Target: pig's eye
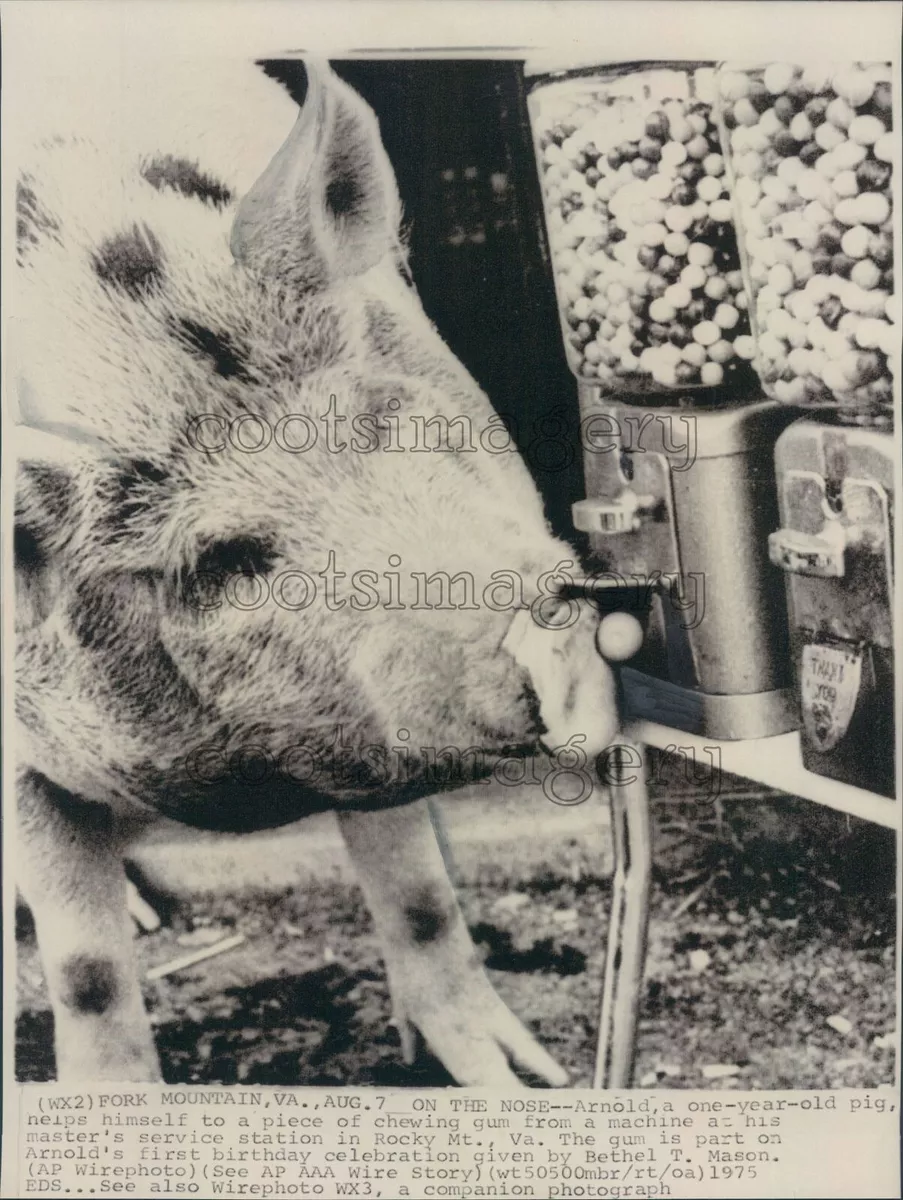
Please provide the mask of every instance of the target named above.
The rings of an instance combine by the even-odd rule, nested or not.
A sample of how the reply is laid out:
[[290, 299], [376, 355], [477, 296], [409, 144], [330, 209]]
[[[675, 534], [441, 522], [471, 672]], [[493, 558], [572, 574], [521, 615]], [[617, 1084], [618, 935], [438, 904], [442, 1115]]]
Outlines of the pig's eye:
[[214, 542], [202, 551], [198, 558], [196, 569], [198, 574], [205, 573], [215, 575], [254, 574], [265, 574], [274, 567], [276, 559], [275, 549], [271, 540], [265, 537], [242, 537]]

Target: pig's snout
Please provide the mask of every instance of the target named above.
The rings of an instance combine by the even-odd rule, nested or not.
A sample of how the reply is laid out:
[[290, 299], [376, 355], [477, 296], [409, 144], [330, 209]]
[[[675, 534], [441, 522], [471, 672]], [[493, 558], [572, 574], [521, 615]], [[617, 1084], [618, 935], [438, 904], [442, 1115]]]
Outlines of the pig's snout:
[[528, 676], [531, 689], [538, 701], [538, 716], [546, 732], [542, 740], [550, 751], [562, 747], [575, 737], [583, 737], [581, 745], [588, 757], [595, 757], [614, 742], [619, 726], [617, 683], [612, 669], [599, 652], [596, 640], [600, 617], [587, 602], [567, 601], [555, 612], [545, 614], [541, 622], [527, 609], [519, 611], [512, 620], [502, 646]]

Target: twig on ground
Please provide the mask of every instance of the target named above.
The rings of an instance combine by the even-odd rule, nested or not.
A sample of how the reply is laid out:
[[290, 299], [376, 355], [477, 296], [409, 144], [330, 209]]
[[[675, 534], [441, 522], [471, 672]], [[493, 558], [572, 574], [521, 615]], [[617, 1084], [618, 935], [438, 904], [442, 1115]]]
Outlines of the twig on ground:
[[149, 980], [156, 980], [192, 966], [205, 960], [226, 952], [238, 946], [246, 940], [244, 934], [238, 934], [226, 938], [210, 946], [202, 948], [159, 965], [148, 970], [145, 977]]

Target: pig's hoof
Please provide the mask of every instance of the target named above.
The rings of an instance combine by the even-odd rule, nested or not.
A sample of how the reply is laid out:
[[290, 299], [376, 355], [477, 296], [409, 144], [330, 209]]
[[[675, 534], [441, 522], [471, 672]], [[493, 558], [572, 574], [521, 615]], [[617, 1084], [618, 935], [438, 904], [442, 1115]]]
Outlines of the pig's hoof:
[[395, 1005], [395, 1022], [398, 1027], [404, 1060], [410, 1066], [416, 1054], [416, 1027], [434, 1055], [438, 1058], [461, 1087], [521, 1088], [525, 1086], [512, 1069], [511, 1064], [554, 1087], [565, 1087], [569, 1076], [535, 1039], [486, 982], [467, 996], [436, 998], [435, 1005], [423, 1001], [407, 1004], [398, 996]]

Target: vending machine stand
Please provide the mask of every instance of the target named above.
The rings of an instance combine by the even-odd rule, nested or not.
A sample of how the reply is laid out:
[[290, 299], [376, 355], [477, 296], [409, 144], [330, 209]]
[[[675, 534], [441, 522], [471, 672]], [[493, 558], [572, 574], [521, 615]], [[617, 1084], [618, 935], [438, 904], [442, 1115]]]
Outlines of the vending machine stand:
[[613, 888], [596, 1064], [593, 1082], [594, 1089], [625, 1089], [631, 1087], [636, 1049], [636, 1035], [644, 971], [652, 873], [652, 842], [645, 749], [649, 745], [663, 750], [677, 746], [681, 752], [719, 751], [721, 770], [893, 829], [898, 828], [900, 807], [896, 800], [811, 773], [803, 768], [799, 732], [743, 741], [717, 741], [642, 720], [627, 725], [607, 783], [610, 795], [614, 853]]

